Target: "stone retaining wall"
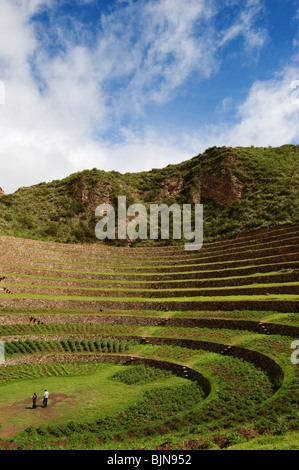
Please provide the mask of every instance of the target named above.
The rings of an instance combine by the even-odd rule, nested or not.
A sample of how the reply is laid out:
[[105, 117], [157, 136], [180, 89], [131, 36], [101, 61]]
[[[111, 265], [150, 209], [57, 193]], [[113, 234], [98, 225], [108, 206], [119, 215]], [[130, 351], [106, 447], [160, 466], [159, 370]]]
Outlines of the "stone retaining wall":
[[[201, 271], [180, 273], [176, 272], [168, 273], [159, 273], [155, 272], [148, 276], [141, 273], [139, 275], [129, 274], [118, 274], [110, 270], [112, 274], [103, 274], [92, 269], [89, 271], [80, 270], [80, 272], [72, 271], [63, 271], [63, 278], [95, 280], [114, 280], [147, 281], [151, 282], [162, 281], [180, 280], [184, 281], [193, 280], [198, 280], [202, 279], [207, 280], [217, 278], [237, 277], [246, 276], [259, 273], [266, 273], [272, 270], [284, 272], [283, 271], [299, 269], [299, 259], [292, 262], [285, 260], [278, 263], [270, 264], [266, 263], [258, 266], [245, 266], [232, 269], [231, 265], [221, 270], [217, 270], [213, 264], [208, 271], [204, 265]], [[0, 269], [0, 274], [5, 276], [6, 273], [22, 274], [32, 276], [33, 274], [39, 277], [46, 276], [61, 277], [62, 273], [56, 265], [51, 272], [43, 267], [37, 268], [35, 265], [34, 269], [29, 267], [7, 265], [4, 269]], [[105, 268], [105, 272], [109, 272]]]
[[249, 311], [253, 310], [258, 311], [271, 311], [283, 313], [299, 313], [299, 301], [267, 300], [259, 300], [211, 301], [146, 301], [112, 301], [103, 299], [86, 301], [82, 300], [48, 300], [30, 298], [16, 299], [7, 297], [0, 299], [0, 307], [21, 308], [49, 308], [58, 309], [62, 308], [79, 309], [88, 307], [92, 309], [97, 308], [100, 310], [106, 308], [118, 310], [138, 310], [173, 311], [217, 311], [221, 310], [226, 311], [242, 310]]
[[[88, 287], [96, 289], [101, 288], [106, 288], [155, 289], [165, 289], [182, 288], [186, 289], [197, 288], [211, 288], [215, 289], [219, 287], [234, 287], [245, 286], [256, 284], [278, 284], [283, 286], [288, 283], [298, 282], [299, 270], [297, 272], [272, 275], [257, 276], [244, 278], [226, 278], [220, 279], [179, 281], [175, 282], [167, 281], [151, 282], [153, 281], [141, 282], [111, 282], [107, 281], [103, 282], [90, 279], [79, 280], [52, 279], [42, 278], [39, 276], [30, 278], [29, 282], [33, 286], [37, 285], [41, 286], [50, 284], [52, 287], [59, 286], [66, 286], [80, 289], [83, 287]], [[5, 282], [18, 284], [28, 283], [28, 278], [17, 275], [4, 277], [1, 282], [1, 286], [5, 286]], [[9, 288], [14, 290], [14, 286]]]
[[299, 327], [272, 323], [243, 320], [207, 319], [159, 317], [118, 316], [116, 315], [111, 316], [99, 315], [46, 315], [42, 314], [34, 316], [26, 314], [20, 315], [0, 315], [0, 325], [30, 324], [36, 324], [38, 321], [47, 324], [91, 324], [128, 325], [176, 327], [195, 328], [227, 329], [238, 330], [245, 330], [263, 334], [267, 333], [299, 338]]
[[[264, 354], [244, 347], [232, 346], [227, 344], [205, 341], [171, 338], [143, 337], [138, 336], [96, 335], [90, 335], [89, 337], [104, 339], [104, 338], [133, 340], [142, 344], [159, 345], [172, 345], [193, 350], [201, 350], [208, 351], [224, 355], [228, 355], [243, 359], [254, 364], [257, 367], [265, 371], [274, 382], [277, 387], [277, 381], [280, 386], [284, 378], [284, 373], [281, 367], [275, 360]], [[59, 335], [55, 336], [51, 335], [51, 340], [62, 338], [80, 339], [80, 335], [70, 335]], [[33, 361], [42, 362], [44, 355], [37, 356], [33, 355], [32, 356]], [[27, 339], [36, 339], [36, 336], [26, 336]], [[42, 339], [46, 340], [47, 336], [45, 334]], [[87, 337], [86, 335], [82, 335], [82, 339]], [[74, 357], [71, 353], [68, 357]]]
[[[47, 264], [33, 260], [27, 259], [8, 256], [1, 256], [1, 262], [8, 265], [12, 263], [22, 266], [23, 263], [26, 263], [26, 267], [31, 268], [29, 267], [44, 269], [73, 270], [101, 272], [103, 271], [117, 274], [117, 270], [121, 273], [132, 272], [141, 273], [153, 273], [160, 274], [167, 273], [171, 274], [188, 272], [193, 271], [198, 271], [221, 270], [235, 268], [240, 268], [253, 265], [256, 266], [273, 263], [281, 263], [293, 261], [299, 261], [299, 252], [285, 250], [285, 254], [271, 255], [267, 256], [264, 254], [262, 258], [257, 258], [249, 259], [245, 258], [239, 261], [238, 260], [223, 262], [218, 262], [212, 258], [209, 260], [208, 258], [202, 260], [203, 264], [183, 266], [156, 267], [140, 268], [136, 266], [114, 268], [107, 263], [103, 266], [99, 266], [91, 264], [87, 265], [81, 264], [75, 265], [71, 263], [54, 263], [50, 259]], [[204, 264], [208, 262], [210, 264]]]
[[255, 366], [260, 368], [268, 374], [270, 378], [278, 380], [280, 385], [284, 378], [284, 372], [278, 363], [268, 356], [259, 352], [246, 348], [224, 344], [202, 341], [168, 338], [147, 338], [150, 344], [171, 344], [185, 348], [194, 349], [199, 349], [219, 353], [223, 355], [228, 355], [243, 359], [254, 364]]
[[[151, 257], [145, 252], [143, 258], [136, 257], [133, 250], [127, 251], [127, 256], [123, 257], [124, 261], [117, 257], [117, 251], [115, 257], [108, 254], [101, 256], [101, 254], [95, 254], [93, 259], [91, 253], [86, 257], [79, 255], [79, 262], [84, 263], [84, 259], [88, 260], [88, 264], [92, 263], [105, 264], [123, 262], [126, 264], [128, 262], [137, 267], [143, 263], [150, 264], [154, 263], [158, 265], [162, 263], [175, 268], [176, 265], [185, 264], [189, 265], [209, 262], [220, 263], [233, 261], [238, 262], [273, 256], [298, 253], [298, 237], [293, 237], [293, 239], [283, 242], [271, 243], [261, 247], [250, 247], [246, 246], [242, 247], [236, 247], [228, 250], [221, 246], [213, 249], [203, 247], [201, 250], [192, 252], [185, 250], [179, 257], [174, 253], [167, 253], [167, 257], [156, 254], [154, 248], [149, 249]], [[19, 251], [11, 251], [8, 258], [14, 260], [22, 259], [22, 263], [35, 261], [39, 264], [43, 259], [49, 264], [59, 261], [59, 264], [72, 265], [72, 261], [68, 255], [64, 256], [58, 256], [53, 252], [48, 253], [41, 249], [37, 248], [31, 252], [26, 252], [24, 256], [20, 256]]]
[[[51, 250], [62, 252], [82, 254], [79, 252], [93, 254], [106, 257], [110, 255], [115, 256], [122, 256], [126, 258], [129, 256], [138, 257], [147, 256], [149, 249], [153, 258], [156, 256], [160, 257], [164, 255], [168, 257], [172, 255], [183, 255], [186, 257], [193, 257], [194, 253], [184, 250], [183, 245], [172, 246], [140, 247], [131, 249], [120, 247], [113, 247], [103, 244], [81, 244], [71, 245], [63, 243], [57, 243], [45, 241], [41, 242], [33, 240], [23, 239], [6, 236], [2, 236], [0, 240], [4, 240], [6, 247], [10, 246], [17, 247], [21, 244], [33, 249], [42, 248], [44, 253], [46, 247]], [[253, 243], [266, 244], [270, 241], [278, 245], [287, 238], [297, 237], [299, 225], [285, 225], [282, 227], [276, 227], [239, 235], [232, 239], [224, 239], [211, 242], [205, 243], [202, 252], [205, 250], [219, 250], [228, 249], [237, 250], [243, 247], [250, 247]]]
[[90, 362], [95, 363], [108, 362], [106, 363], [115, 362], [119, 362], [123, 364], [136, 365], [144, 365], [170, 371], [179, 376], [196, 382], [203, 388], [206, 397], [211, 393], [211, 385], [208, 379], [201, 374], [190, 367], [171, 362], [140, 357], [129, 355], [105, 354], [94, 355], [66, 354], [60, 354], [58, 355], [28, 356], [23, 356], [16, 358], [11, 358], [6, 361], [6, 365], [13, 365], [39, 363], [64, 362]]
[[106, 297], [119, 298], [135, 298], [156, 299], [173, 298], [186, 298], [199, 296], [206, 297], [222, 296], [251, 295], [276, 295], [280, 294], [299, 295], [299, 286], [277, 286], [263, 287], [255, 286], [248, 288], [228, 288], [222, 289], [194, 290], [175, 290], [161, 291], [157, 290], [149, 291], [138, 290], [130, 291], [127, 286], [121, 287], [125, 290], [107, 290], [103, 289], [86, 290], [78, 288], [66, 289], [61, 287], [57, 288], [56, 286], [50, 287], [36, 287], [34, 285], [26, 287], [18, 286], [9, 287], [11, 294], [36, 294], [40, 295], [65, 296], [99, 297], [105, 299]]

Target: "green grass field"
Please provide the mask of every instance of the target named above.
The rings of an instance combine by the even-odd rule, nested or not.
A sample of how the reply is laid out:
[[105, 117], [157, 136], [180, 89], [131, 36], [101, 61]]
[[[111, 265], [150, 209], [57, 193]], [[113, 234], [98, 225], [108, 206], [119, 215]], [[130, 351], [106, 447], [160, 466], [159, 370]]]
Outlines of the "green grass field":
[[[118, 415], [142, 400], [145, 391], [166, 386], [170, 387], [183, 384], [187, 381], [178, 377], [162, 377], [149, 384], [135, 384], [131, 386], [113, 379], [114, 375], [122, 370], [124, 366], [113, 364], [98, 364], [91, 366], [83, 364], [75, 369], [66, 364], [64, 368], [59, 369], [53, 365], [53, 374], [60, 374], [54, 376], [34, 377], [26, 378], [26, 374], [15, 380], [0, 387], [0, 412], [2, 424], [0, 431], [0, 437], [6, 433], [7, 428], [20, 429], [33, 426], [65, 424], [71, 421], [75, 423], [87, 423], [94, 420], [95, 415], [98, 419], [107, 418]], [[42, 398], [45, 388], [49, 389], [50, 395], [47, 409], [42, 408]], [[38, 395], [37, 408], [32, 410], [32, 396], [35, 391]], [[47, 367], [51, 368], [51, 364]]]

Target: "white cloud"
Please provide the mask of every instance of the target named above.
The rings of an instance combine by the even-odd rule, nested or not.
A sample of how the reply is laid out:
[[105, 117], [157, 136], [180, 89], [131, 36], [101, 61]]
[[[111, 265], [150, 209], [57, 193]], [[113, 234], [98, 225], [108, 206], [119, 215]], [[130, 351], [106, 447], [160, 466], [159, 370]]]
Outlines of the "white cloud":
[[[1, 167], [0, 184], [7, 193], [20, 187], [64, 177], [73, 172], [95, 167], [107, 170], [138, 171], [182, 161], [223, 139], [223, 145], [253, 143], [270, 139], [272, 133], [271, 143], [292, 137], [296, 131], [291, 118], [297, 115], [290, 107], [280, 105], [286, 97], [286, 78], [267, 83], [256, 83], [251, 90], [247, 100], [239, 109], [239, 124], [232, 129], [210, 128], [207, 135], [166, 135], [162, 129], [139, 128], [138, 119], [149, 102], [164, 103], [171, 98], [177, 89], [186, 83], [188, 78], [195, 75], [197, 80], [209, 78], [219, 67], [217, 51], [237, 37], [243, 37], [245, 50], [259, 50], [263, 43], [263, 31], [255, 27], [255, 21], [261, 5], [257, 0], [250, 0], [246, 3], [239, 20], [234, 22], [219, 35], [220, 42], [215, 41], [215, 18], [222, 6], [219, 2], [199, 0], [158, 0], [154, 2], [119, 2], [122, 7], [102, 16], [98, 33], [94, 35], [94, 42], [90, 48], [90, 33], [74, 18], [72, 32], [50, 14], [50, 36], [29, 21], [31, 16], [46, 5], [54, 9], [58, 4], [53, 0], [0, 0], [0, 79], [5, 83], [5, 105], [0, 105], [0, 155]], [[108, 131], [119, 128], [120, 143], [104, 137]], [[53, 55], [48, 45], [53, 38], [61, 45], [60, 54]], [[255, 111], [261, 138], [256, 134]], [[224, 112], [232, 102], [223, 101]], [[130, 119], [124, 128], [125, 117]]]
[[[273, 79], [265, 81], [256, 81], [249, 90], [248, 95], [244, 102], [237, 107], [236, 112], [237, 123], [233, 125], [228, 124], [225, 120], [219, 124], [205, 128], [204, 132], [200, 132], [196, 135], [193, 135], [193, 141], [202, 151], [211, 146], [251, 146], [251, 145], [264, 147], [269, 146], [280, 146], [289, 143], [294, 143], [298, 142], [299, 136], [299, 108], [298, 87], [293, 90], [291, 86], [299, 77], [299, 68], [295, 65], [286, 68], [276, 75]], [[294, 100], [294, 93], [297, 93], [297, 98]]]
[[299, 76], [299, 68], [293, 67], [284, 70], [273, 79], [268, 81], [254, 83], [246, 100], [239, 108], [238, 112], [239, 118], [239, 123], [228, 136], [228, 140], [234, 143], [234, 145], [245, 145], [268, 146], [266, 145], [278, 146], [295, 141], [299, 136], [299, 105], [295, 103], [292, 97], [291, 83]]
[[261, 0], [247, 0], [245, 8], [242, 8], [234, 23], [219, 34], [218, 44], [221, 47], [225, 46], [226, 44], [240, 36], [242, 36], [244, 40], [246, 53], [253, 52], [256, 54], [261, 50], [267, 38], [267, 33], [265, 28], [255, 26], [256, 21], [260, 18], [264, 8], [260, 1]]
[[[95, 59], [101, 63], [101, 70], [105, 72], [103, 79], [118, 80], [123, 79], [123, 86], [115, 96], [118, 108], [125, 110], [130, 107], [139, 112], [145, 104], [152, 101], [160, 103], [167, 101], [172, 95], [173, 91], [185, 82], [190, 73], [196, 71], [205, 77], [209, 76], [214, 66], [214, 43], [212, 39], [212, 30], [210, 35], [205, 27], [212, 13], [209, 4], [203, 0], [186, 0], [183, 5], [180, 0], [162, 0], [155, 2], [142, 2], [130, 3], [128, 7], [103, 18], [103, 35], [99, 35]], [[202, 27], [204, 33], [200, 33]]]

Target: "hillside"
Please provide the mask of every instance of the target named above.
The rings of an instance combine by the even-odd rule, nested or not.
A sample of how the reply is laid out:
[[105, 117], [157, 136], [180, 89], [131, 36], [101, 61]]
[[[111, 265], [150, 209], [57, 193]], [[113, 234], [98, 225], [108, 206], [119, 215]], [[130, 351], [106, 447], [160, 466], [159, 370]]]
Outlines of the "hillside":
[[[71, 175], [65, 179], [18, 189], [14, 194], [0, 195], [0, 234], [25, 238], [66, 243], [97, 242], [95, 235], [96, 218], [94, 209], [100, 204], [106, 202], [116, 206], [118, 196], [127, 196], [127, 205], [137, 202], [147, 205], [151, 203], [189, 203], [193, 204], [200, 203], [204, 204], [204, 241], [213, 241], [219, 238], [230, 238], [242, 233], [284, 224], [293, 224], [299, 221], [299, 146], [287, 145], [277, 148], [243, 148], [213, 147], [187, 161], [161, 169], [154, 169], [146, 172], [121, 174], [115, 171], [107, 172], [96, 169], [79, 172]], [[147, 240], [133, 243], [151, 243]], [[121, 243], [116, 239], [115, 244]]]

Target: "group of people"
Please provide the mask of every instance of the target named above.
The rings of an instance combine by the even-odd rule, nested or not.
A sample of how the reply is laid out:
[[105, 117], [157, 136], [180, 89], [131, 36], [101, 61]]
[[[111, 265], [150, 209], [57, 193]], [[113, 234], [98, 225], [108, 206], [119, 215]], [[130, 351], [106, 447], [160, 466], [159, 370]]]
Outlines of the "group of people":
[[[44, 391], [43, 400], [43, 405], [42, 405], [44, 408], [47, 407], [48, 400], [49, 396], [49, 392], [46, 390]], [[37, 397], [36, 393], [34, 393], [32, 398], [33, 402], [32, 408], [35, 409], [37, 406]]]

